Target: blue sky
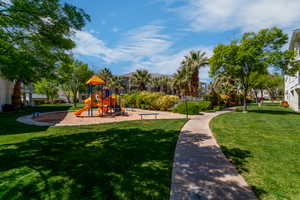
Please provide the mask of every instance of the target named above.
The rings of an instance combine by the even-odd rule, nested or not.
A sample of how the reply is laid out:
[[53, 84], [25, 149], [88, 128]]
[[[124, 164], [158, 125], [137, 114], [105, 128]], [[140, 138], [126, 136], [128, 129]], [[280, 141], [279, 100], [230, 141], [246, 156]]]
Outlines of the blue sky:
[[[300, 28], [300, 0], [126, 0], [112, 0], [108, 1], [90, 0], [65, 0], [65, 1], [83, 9], [91, 16], [91, 20], [82, 31], [76, 32], [74, 39], [77, 45], [73, 52], [77, 59], [81, 60], [89, 64], [91, 68], [97, 71], [104, 67], [109, 67], [114, 74], [118, 75], [133, 71], [140, 68], [148, 69], [149, 71], [158, 73], [171, 74], [175, 72], [184, 56], [191, 50], [198, 50], [205, 51], [210, 57], [214, 46], [220, 43], [227, 43], [232, 40], [238, 39], [243, 32], [256, 31], [262, 28], [267, 28], [275, 26], [282, 28], [290, 35], [293, 29]], [[200, 79], [208, 81], [208, 68], [205, 68], [200, 71]]]

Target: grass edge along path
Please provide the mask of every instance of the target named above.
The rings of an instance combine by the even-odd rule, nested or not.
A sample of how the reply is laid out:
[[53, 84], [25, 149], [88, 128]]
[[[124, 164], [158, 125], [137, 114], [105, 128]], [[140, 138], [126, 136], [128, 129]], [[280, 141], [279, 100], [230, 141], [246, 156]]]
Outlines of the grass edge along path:
[[228, 113], [218, 116], [211, 121], [210, 126], [223, 152], [226, 156], [236, 167], [259, 198], [268, 200], [275, 199], [300, 199], [300, 161], [299, 157], [300, 153], [300, 114], [296, 113], [289, 109], [283, 108], [273, 104], [267, 104], [260, 108], [255, 105], [249, 106], [249, 112], [245, 114], [240, 112]]

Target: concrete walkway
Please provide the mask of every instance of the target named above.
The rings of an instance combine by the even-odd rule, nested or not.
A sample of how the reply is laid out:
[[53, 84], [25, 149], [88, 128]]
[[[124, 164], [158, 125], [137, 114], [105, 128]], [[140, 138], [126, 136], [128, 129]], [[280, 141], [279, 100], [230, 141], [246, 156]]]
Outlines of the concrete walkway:
[[235, 168], [225, 157], [221, 151], [209, 128], [209, 121], [214, 117], [225, 112], [230, 112], [228, 111], [222, 111], [215, 113], [208, 113], [201, 116], [193, 117], [183, 128], [176, 147], [173, 167], [172, 178], [171, 193], [170, 200], [222, 200], [255, 200], [257, 199], [245, 181], [242, 176], [240, 176]]

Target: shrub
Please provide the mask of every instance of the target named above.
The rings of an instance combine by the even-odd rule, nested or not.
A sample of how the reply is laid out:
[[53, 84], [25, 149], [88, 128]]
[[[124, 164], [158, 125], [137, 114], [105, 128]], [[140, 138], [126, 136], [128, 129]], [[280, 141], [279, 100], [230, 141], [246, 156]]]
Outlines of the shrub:
[[217, 111], [219, 111], [226, 107], [225, 105], [216, 105], [218, 106], [214, 106], [214, 110]]
[[220, 104], [221, 100], [221, 98], [219, 94], [215, 91], [214, 90], [210, 92], [210, 95], [209, 93], [206, 97], [205, 95], [205, 100], [210, 101], [212, 105], [216, 105]]
[[[198, 115], [200, 111], [200, 107], [198, 102], [194, 102], [190, 101], [191, 102], [183, 102], [176, 106], [173, 110], [173, 112], [174, 112], [182, 114], [187, 114], [187, 112], [188, 110], [188, 114], [193, 115]], [[186, 109], [186, 104], [187, 105], [187, 111]]]
[[213, 109], [216, 111], [221, 111], [223, 108], [223, 106], [219, 105], [216, 106], [215, 105]]
[[289, 103], [286, 101], [282, 101], [280, 104], [281, 108], [282, 107], [288, 108], [289, 107]]
[[212, 107], [212, 105], [210, 101], [202, 101], [200, 102], [199, 103], [199, 107], [200, 111], [206, 111], [211, 109]]
[[123, 95], [123, 97], [125, 101], [125, 106], [128, 107], [136, 107], [136, 101], [137, 93], [130, 93], [132, 94], [127, 94]]
[[15, 110], [15, 106], [11, 104], [4, 104], [2, 107], [2, 111], [5, 112], [10, 112]]
[[220, 94], [220, 98], [221, 102], [227, 105], [229, 105], [231, 98], [229, 95], [224, 94]]
[[123, 98], [125, 101], [125, 106], [130, 107], [140, 108], [143, 109], [162, 110], [167, 111], [165, 110], [170, 110], [174, 105], [178, 103], [179, 99], [177, 96], [171, 95], [163, 95], [159, 93], [153, 93], [145, 91], [141, 91], [143, 92], [138, 92], [124, 95]]
[[144, 102], [147, 106], [148, 104], [147, 109], [157, 110], [161, 110], [159, 105], [158, 102], [159, 99], [164, 98], [162, 97], [164, 96], [159, 93], [152, 93], [146, 92], [148, 93], [143, 96], [144, 100]]
[[250, 103], [248, 104], [252, 103], [256, 103], [256, 99], [247, 99], [247, 103]]
[[170, 109], [179, 102], [179, 98], [177, 96], [173, 95], [163, 95], [165, 96], [161, 96], [158, 100], [157, 98], [156, 103], [160, 110], [166, 111]]
[[240, 107], [238, 107], [234, 109], [236, 110], [234, 111], [238, 112], [242, 112], [244, 110]]

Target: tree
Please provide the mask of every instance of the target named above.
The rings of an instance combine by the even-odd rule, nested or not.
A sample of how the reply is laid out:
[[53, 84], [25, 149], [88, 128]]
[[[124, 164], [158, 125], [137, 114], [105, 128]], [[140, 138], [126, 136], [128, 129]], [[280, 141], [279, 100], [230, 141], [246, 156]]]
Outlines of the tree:
[[58, 85], [56, 81], [54, 80], [43, 78], [41, 80], [34, 84], [35, 91], [36, 93], [46, 95], [47, 99], [47, 102], [54, 103], [54, 99], [58, 97]]
[[114, 76], [111, 78], [110, 79], [107, 85], [110, 87], [115, 94], [119, 94], [121, 90], [123, 90], [125, 88], [123, 84], [122, 78], [119, 76]]
[[167, 94], [171, 93], [171, 78], [167, 76], [163, 76], [159, 78], [160, 86], [160, 92], [165, 93], [163, 94]]
[[42, 77], [48, 76], [53, 70], [66, 52], [74, 47], [75, 43], [70, 38], [75, 30], [79, 30], [85, 25], [85, 21], [89, 20], [89, 16], [81, 9], [79, 9], [67, 3], [60, 3], [59, 0], [17, 0], [3, 1], [0, 2], [0, 72], [8, 79], [15, 82], [14, 95], [13, 102], [19, 107], [21, 102], [20, 91], [20, 86], [21, 82], [32, 82], [37, 81]]
[[247, 112], [247, 104], [246, 100], [251, 84], [250, 75], [255, 72], [261, 74], [266, 72], [270, 66], [273, 66], [281, 69], [286, 73], [294, 73], [300, 68], [295, 65], [294, 57], [295, 55], [293, 51], [283, 51], [282, 48], [288, 41], [288, 36], [276, 27], [271, 29], [264, 29], [256, 33], [245, 33], [239, 41], [232, 41], [230, 44], [226, 45], [221, 44], [214, 48], [214, 54], [210, 60], [210, 75], [214, 77], [221, 73], [226, 72], [239, 81], [242, 87], [243, 93], [243, 111]]
[[86, 85], [86, 81], [95, 73], [89, 69], [88, 65], [81, 62], [79, 61], [73, 60], [63, 64], [59, 67], [57, 71], [59, 79], [60, 84], [64, 86], [60, 87], [63, 88], [65, 92], [67, 92], [71, 93], [73, 99], [72, 100], [75, 107], [76, 107], [76, 103], [78, 102], [78, 96], [80, 92], [86, 91], [87, 87]]
[[198, 96], [199, 86], [199, 70], [200, 68], [205, 66], [208, 65], [208, 59], [205, 55], [205, 52], [197, 51], [190, 51], [189, 55], [187, 56], [184, 57], [186, 58], [182, 61], [182, 65], [185, 66], [186, 66], [192, 71], [191, 80], [191, 96], [196, 97]]
[[147, 86], [149, 82], [151, 77], [150, 73], [146, 70], [138, 70], [140, 69], [136, 70], [137, 71], [133, 73], [133, 83], [138, 90], [142, 91], [147, 89]]
[[266, 87], [266, 82], [268, 81], [269, 75], [270, 74], [264, 73], [260, 74], [260, 73], [255, 72], [249, 75], [251, 76], [249, 77], [251, 84], [251, 88], [252, 88], [256, 99], [256, 103], [259, 103], [258, 94], [259, 91], [260, 93], [261, 99], [261, 103], [263, 103], [264, 94], [264, 90]]
[[267, 81], [265, 82], [266, 84], [266, 89], [267, 89], [270, 96], [271, 100], [275, 100], [278, 96], [284, 95], [284, 79], [281, 75], [277, 74], [271, 74], [273, 75], [269, 75]]
[[153, 92], [159, 92], [161, 87], [160, 82], [160, 77], [152, 77], [150, 81], [150, 85], [152, 93]]
[[230, 74], [224, 73], [219, 73], [214, 79], [212, 83], [211, 88], [219, 93], [225, 94], [230, 96], [233, 94], [237, 94], [239, 90], [240, 86], [239, 81], [234, 78], [235, 77], [230, 76]]
[[173, 82], [172, 84], [175, 89], [176, 87], [177, 93], [180, 96], [191, 96], [192, 87], [191, 82], [192, 84], [192, 74], [193, 72], [188, 65], [181, 65], [180, 67], [174, 75], [173, 78]]
[[113, 76], [111, 70], [108, 68], [103, 68], [105, 69], [100, 70], [99, 75], [100, 78], [105, 81], [106, 84], [108, 84], [108, 83]]

